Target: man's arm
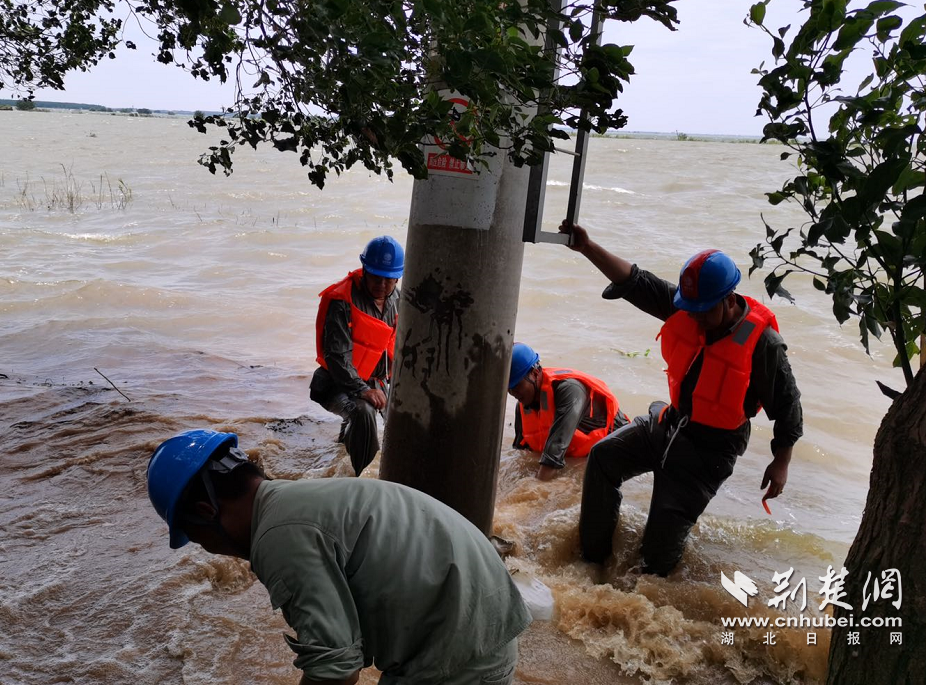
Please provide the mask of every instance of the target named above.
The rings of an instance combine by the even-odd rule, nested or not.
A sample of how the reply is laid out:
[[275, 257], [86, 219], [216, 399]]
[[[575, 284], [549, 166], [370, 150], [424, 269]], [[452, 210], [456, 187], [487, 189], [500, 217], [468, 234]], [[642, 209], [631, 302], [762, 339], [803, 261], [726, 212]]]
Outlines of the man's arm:
[[559, 227], [560, 232], [569, 234], [573, 237], [569, 248], [582, 254], [607, 278], [616, 285], [621, 285], [630, 279], [632, 271], [632, 263], [618, 256], [611, 253], [597, 243], [591, 240], [586, 230], [579, 225], [566, 223], [565, 219]]
[[513, 448], [522, 450], [530, 448], [524, 441], [520, 405], [519, 403], [515, 410], [515, 415], [514, 428], [515, 436], [512, 445]]
[[304, 674], [300, 681], [300, 685], [355, 685], [359, 681], [360, 669], [359, 669], [346, 679], [340, 680], [311, 680]]
[[580, 226], [563, 223], [560, 227], [561, 232], [571, 234], [573, 239], [570, 248], [583, 254], [611, 281], [602, 294], [605, 299], [623, 299], [642, 311], [663, 321], [669, 318], [676, 310], [673, 301], [676, 285], [656, 276], [648, 271], [639, 268], [631, 262], [608, 251], [590, 239], [586, 230]]
[[570, 379], [556, 383], [553, 389], [555, 408], [554, 418], [540, 460], [541, 465], [537, 475], [541, 480], [548, 480], [554, 476], [556, 471], [565, 467], [564, 457], [581, 420], [588, 412], [590, 398], [585, 388], [578, 380]]
[[799, 391], [786, 354], [786, 346], [778, 333], [769, 329], [760, 342], [764, 349], [757, 348], [760, 358], [753, 358], [754, 369], [758, 363], [762, 379], [759, 389], [759, 397], [769, 418], [774, 421], [772, 447], [773, 460], [765, 471], [760, 488], [767, 489], [762, 500], [775, 498], [781, 494], [787, 481], [789, 464], [792, 456], [793, 446], [802, 434], [802, 410]]
[[353, 344], [350, 327], [350, 304], [337, 300], [331, 302], [326, 317], [323, 333], [323, 351], [328, 370], [334, 380], [348, 395], [358, 396], [380, 410], [384, 409], [387, 402], [383, 389], [369, 387], [365, 381], [359, 377], [353, 363]]
[[324, 358], [330, 374], [335, 382], [347, 393], [353, 395], [358, 395], [369, 389], [365, 381], [359, 377], [352, 361], [353, 351], [353, 345], [350, 326], [350, 304], [340, 300], [334, 300], [329, 305], [324, 324], [322, 340]]
[[303, 672], [302, 683], [355, 683], [364, 664], [363, 643], [359, 616], [348, 580], [339, 561], [348, 557], [338, 538], [324, 532], [313, 523], [293, 521], [268, 528], [253, 544], [251, 555], [251, 568], [268, 591], [273, 609], [280, 609], [286, 622], [295, 632], [295, 637], [284, 633], [283, 638], [295, 654], [294, 666]]
[[772, 463], [766, 469], [759, 489], [769, 488], [763, 496], [762, 500], [772, 499], [777, 497], [782, 493], [788, 477], [788, 469], [792, 453], [792, 446], [780, 447], [774, 454]]

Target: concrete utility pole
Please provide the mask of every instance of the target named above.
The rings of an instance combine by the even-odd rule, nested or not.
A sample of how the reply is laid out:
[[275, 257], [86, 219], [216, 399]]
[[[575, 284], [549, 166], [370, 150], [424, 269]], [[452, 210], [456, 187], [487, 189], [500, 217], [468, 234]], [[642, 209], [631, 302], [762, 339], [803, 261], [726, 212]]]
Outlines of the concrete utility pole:
[[[459, 511], [488, 535], [491, 531], [511, 350], [515, 326], [523, 255], [522, 235], [529, 169], [513, 167], [502, 150], [490, 161], [490, 167], [477, 175], [443, 153], [439, 140], [437, 145], [424, 147], [431, 177], [415, 181], [411, 205], [390, 402], [379, 477], [424, 491]], [[458, 109], [467, 106], [464, 99], [447, 97]]]

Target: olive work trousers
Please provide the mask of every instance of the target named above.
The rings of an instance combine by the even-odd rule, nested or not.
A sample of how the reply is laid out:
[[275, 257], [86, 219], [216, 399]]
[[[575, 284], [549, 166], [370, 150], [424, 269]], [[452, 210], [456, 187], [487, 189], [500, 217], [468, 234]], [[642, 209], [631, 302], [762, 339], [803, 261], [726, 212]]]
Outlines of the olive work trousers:
[[587, 562], [602, 563], [610, 556], [622, 498], [620, 487], [625, 481], [647, 472], [655, 473], [649, 513], [642, 541], [644, 572], [665, 576], [675, 567], [682, 555], [689, 532], [721, 485], [732, 473], [737, 456], [701, 448], [680, 432], [671, 442], [671, 432], [664, 423], [659, 423], [659, 413], [666, 403], [653, 402], [647, 415], [637, 417], [630, 423], [595, 444], [589, 454], [584, 478], [579, 525], [582, 556]]
[[359, 476], [362, 472], [373, 460], [380, 447], [376, 417], [377, 410], [371, 404], [360, 398], [353, 399], [343, 392], [336, 392], [319, 403], [326, 409], [344, 419], [340, 438], [344, 443], [356, 475]]

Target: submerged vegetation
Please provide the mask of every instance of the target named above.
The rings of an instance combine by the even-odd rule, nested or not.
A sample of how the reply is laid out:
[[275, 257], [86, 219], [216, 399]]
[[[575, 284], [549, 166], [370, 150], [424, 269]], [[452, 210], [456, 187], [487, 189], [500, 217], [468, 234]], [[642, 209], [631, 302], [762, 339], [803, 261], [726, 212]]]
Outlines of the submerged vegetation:
[[42, 177], [37, 181], [28, 178], [24, 180], [16, 178], [17, 192], [15, 198], [17, 205], [24, 210], [33, 211], [44, 208], [50, 211], [64, 210], [74, 214], [85, 206], [101, 210], [105, 209], [124, 210], [132, 200], [132, 190], [122, 179], [118, 179], [115, 186], [106, 172], [100, 174], [98, 179], [85, 182], [78, 179], [74, 176], [72, 169], [61, 164], [62, 176], [49, 179]]

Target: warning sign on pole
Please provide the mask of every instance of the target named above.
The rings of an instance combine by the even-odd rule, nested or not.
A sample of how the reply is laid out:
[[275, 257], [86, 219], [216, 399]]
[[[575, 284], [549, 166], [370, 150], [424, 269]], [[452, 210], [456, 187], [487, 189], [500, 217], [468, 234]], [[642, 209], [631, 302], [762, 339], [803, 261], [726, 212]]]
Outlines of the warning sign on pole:
[[[422, 148], [429, 173], [428, 178], [415, 181], [410, 215], [415, 222], [433, 227], [442, 226], [489, 231], [496, 213], [496, 202], [503, 163], [506, 157], [497, 150], [485, 159], [485, 165], [476, 170], [465, 162], [450, 156], [447, 151], [451, 146], [449, 141], [429, 136], [422, 141]], [[469, 142], [454, 126], [467, 114], [472, 114], [473, 110], [470, 100], [455, 92], [441, 92], [442, 99], [451, 105], [448, 113], [451, 118], [451, 135], [459, 135], [460, 139]]]
[[[472, 176], [474, 172], [465, 161], [454, 158], [447, 153], [448, 144], [435, 135], [432, 142], [425, 144], [426, 166], [430, 174], [460, 176]], [[451, 120], [451, 128], [455, 130], [455, 125], [469, 108], [469, 100], [458, 95], [445, 98], [452, 106], [449, 112]], [[468, 140], [458, 133], [457, 135], [463, 140]]]

